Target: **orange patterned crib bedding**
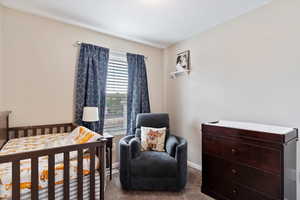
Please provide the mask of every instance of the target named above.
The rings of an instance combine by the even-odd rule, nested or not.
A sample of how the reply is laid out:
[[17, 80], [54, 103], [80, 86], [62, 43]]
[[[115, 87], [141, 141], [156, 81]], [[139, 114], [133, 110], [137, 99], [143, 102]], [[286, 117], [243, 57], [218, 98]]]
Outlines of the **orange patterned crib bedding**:
[[[70, 138], [70, 133], [56, 134], [43, 135], [13, 139], [9, 140], [0, 151], [0, 155], [6, 155], [10, 154], [43, 149], [69, 145], [75, 144], [76, 142]], [[12, 193], [12, 163], [4, 163], [0, 165], [0, 199], [10, 198]], [[20, 189], [21, 195], [31, 190], [31, 159], [25, 160], [20, 160]], [[39, 189], [47, 188], [48, 184], [48, 159], [47, 155], [39, 158]], [[55, 154], [55, 184], [58, 185], [63, 183], [63, 171], [64, 167], [63, 160], [63, 154]], [[73, 151], [74, 152], [70, 152], [70, 164], [69, 162], [70, 170], [70, 179], [74, 179], [77, 178], [77, 152]], [[83, 174], [86, 175], [90, 173], [90, 156], [88, 152], [85, 152], [83, 158]], [[95, 168], [98, 169], [99, 167], [99, 161], [97, 157], [95, 157]]]

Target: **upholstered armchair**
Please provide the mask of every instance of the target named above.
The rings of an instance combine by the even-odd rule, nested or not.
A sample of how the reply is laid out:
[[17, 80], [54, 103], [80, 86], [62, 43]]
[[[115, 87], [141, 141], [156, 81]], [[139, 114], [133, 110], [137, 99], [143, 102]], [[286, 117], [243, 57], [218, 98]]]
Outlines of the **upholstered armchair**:
[[[187, 141], [180, 137], [169, 134], [169, 117], [167, 113], [150, 114], [139, 114], [137, 117], [135, 135], [127, 136], [120, 140], [119, 144], [120, 162], [120, 181], [123, 189], [130, 190], [157, 190], [178, 191], [184, 188], [186, 184], [187, 174]], [[141, 145], [140, 141], [141, 137], [141, 127], [149, 127], [158, 128], [167, 127], [165, 147], [165, 152], [145, 151], [141, 151]]]

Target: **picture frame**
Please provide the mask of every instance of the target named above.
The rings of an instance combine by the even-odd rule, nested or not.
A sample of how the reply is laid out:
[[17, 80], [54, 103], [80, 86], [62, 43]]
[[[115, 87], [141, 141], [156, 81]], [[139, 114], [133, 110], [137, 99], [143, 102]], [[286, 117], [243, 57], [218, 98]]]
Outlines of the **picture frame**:
[[190, 51], [188, 50], [181, 52], [177, 54], [176, 61], [176, 71], [179, 72], [190, 71]]

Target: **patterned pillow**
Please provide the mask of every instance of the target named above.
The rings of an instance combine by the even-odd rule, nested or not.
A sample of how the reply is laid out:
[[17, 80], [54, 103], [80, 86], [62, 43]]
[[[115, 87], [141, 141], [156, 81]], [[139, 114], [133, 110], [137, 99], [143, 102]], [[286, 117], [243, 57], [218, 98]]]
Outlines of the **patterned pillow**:
[[166, 131], [166, 127], [162, 128], [155, 128], [145, 127], [141, 127], [141, 141], [142, 151], [156, 151], [163, 152], [165, 151], [164, 147], [165, 143]]
[[86, 128], [82, 126], [79, 126], [70, 133], [70, 136], [74, 143], [77, 144], [81, 144], [89, 142], [94, 142], [98, 140], [98, 139], [102, 137], [101, 135]]

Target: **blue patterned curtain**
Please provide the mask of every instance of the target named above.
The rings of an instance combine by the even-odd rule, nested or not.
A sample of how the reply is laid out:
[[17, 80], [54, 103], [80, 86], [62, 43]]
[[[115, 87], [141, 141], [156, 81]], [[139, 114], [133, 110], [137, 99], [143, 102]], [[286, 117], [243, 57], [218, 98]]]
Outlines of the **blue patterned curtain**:
[[127, 109], [127, 135], [131, 135], [135, 134], [136, 118], [137, 114], [142, 113], [150, 113], [150, 107], [148, 89], [146, 68], [144, 56], [140, 55], [133, 54], [127, 53], [128, 71], [128, 86]]
[[[103, 130], [104, 122], [105, 106], [106, 80], [107, 74], [109, 54], [109, 49], [96, 46], [89, 44], [82, 43], [80, 47], [80, 54], [79, 56], [78, 67], [76, 85], [75, 116], [75, 122], [80, 125], [86, 126], [86, 127], [94, 129], [97, 132], [102, 134]], [[83, 109], [84, 106], [98, 107], [99, 111], [99, 117], [100, 121], [93, 123], [87, 123], [82, 121]]]

